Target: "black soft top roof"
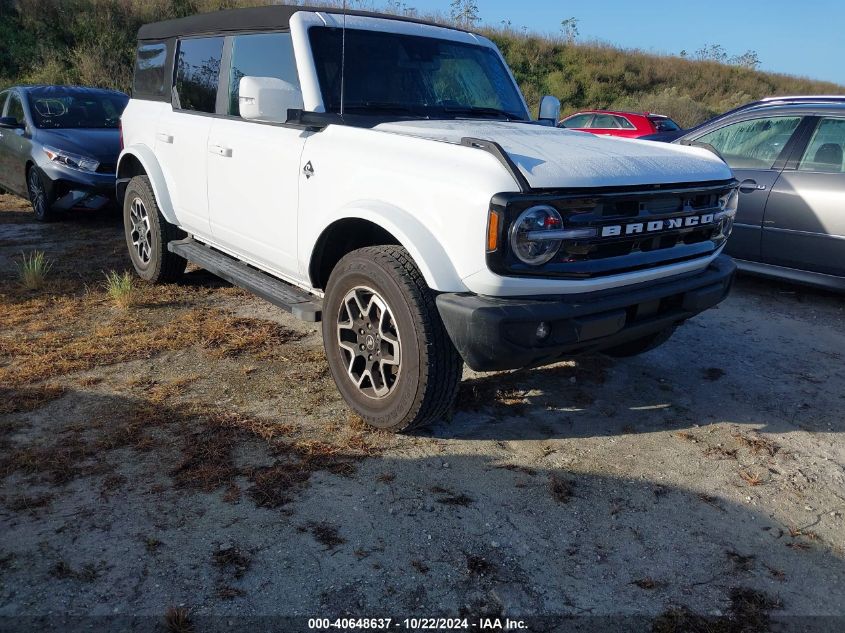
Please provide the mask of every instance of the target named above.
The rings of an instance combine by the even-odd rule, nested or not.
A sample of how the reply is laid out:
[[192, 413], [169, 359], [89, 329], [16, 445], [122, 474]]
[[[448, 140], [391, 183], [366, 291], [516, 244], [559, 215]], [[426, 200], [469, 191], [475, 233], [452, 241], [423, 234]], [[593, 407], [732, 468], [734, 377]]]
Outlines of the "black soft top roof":
[[[278, 30], [288, 28], [292, 16], [299, 11], [318, 11], [337, 15], [342, 13], [342, 9], [302, 6], [277, 5], [227, 10], [199, 14], [192, 16], [149, 24], [142, 26], [138, 34], [138, 40], [160, 40], [184, 36], [252, 30]], [[390, 15], [371, 12], [349, 10], [346, 15], [368, 17], [383, 18], [436, 26], [443, 26], [432, 22], [405, 16]]]

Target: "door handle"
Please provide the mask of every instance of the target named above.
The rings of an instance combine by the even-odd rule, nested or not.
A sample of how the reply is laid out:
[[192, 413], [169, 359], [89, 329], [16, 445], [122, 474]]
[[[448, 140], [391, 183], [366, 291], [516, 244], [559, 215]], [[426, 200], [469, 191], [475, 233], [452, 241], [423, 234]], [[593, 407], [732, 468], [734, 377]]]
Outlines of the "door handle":
[[212, 144], [208, 146], [210, 153], [223, 157], [227, 157], [228, 158], [232, 157], [233, 153], [232, 149], [220, 145]]
[[158, 140], [168, 144], [172, 144], [174, 141], [174, 136], [166, 133], [161, 133], [161, 132], [157, 134], [157, 138]]
[[755, 180], [749, 179], [741, 182], [739, 188], [742, 193], [751, 193], [755, 191], [765, 191], [767, 187], [763, 185], [758, 184]]

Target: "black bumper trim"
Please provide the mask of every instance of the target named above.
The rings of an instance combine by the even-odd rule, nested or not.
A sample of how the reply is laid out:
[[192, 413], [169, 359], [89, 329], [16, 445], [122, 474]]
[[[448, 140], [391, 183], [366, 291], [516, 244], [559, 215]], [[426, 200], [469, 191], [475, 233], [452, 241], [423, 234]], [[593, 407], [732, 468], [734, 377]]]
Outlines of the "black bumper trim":
[[[724, 300], [728, 295], [737, 266], [725, 255], [718, 257], [705, 269], [695, 274], [672, 278], [666, 281], [642, 284], [612, 291], [538, 298], [501, 298], [455, 293], [440, 294], [437, 298], [437, 306], [450, 337], [468, 366], [477, 371], [497, 371], [549, 364], [564, 357], [588, 351], [599, 351], [650, 335], [674, 326]], [[550, 324], [551, 334], [540, 342], [535, 333], [540, 322]]]

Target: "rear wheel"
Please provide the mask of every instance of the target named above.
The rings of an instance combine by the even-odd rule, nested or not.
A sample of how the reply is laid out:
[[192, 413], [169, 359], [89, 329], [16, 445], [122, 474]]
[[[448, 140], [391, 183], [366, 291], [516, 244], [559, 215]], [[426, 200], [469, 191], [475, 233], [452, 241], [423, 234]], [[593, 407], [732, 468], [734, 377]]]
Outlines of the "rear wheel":
[[377, 246], [356, 250], [342, 258], [333, 271], [327, 285], [323, 314], [323, 336], [330, 370], [341, 394], [352, 409], [366, 422], [375, 427], [396, 432], [411, 430], [441, 418], [449, 413], [456, 397], [462, 370], [462, 360], [449, 339], [436, 308], [434, 294], [427, 286], [419, 270], [405, 249], [398, 246]]
[[35, 215], [38, 220], [44, 222], [49, 222], [56, 219], [56, 215], [53, 209], [54, 198], [45, 185], [44, 177], [37, 166], [34, 165], [29, 168], [27, 175], [27, 188], [31, 204]]
[[132, 178], [126, 189], [123, 208], [124, 223], [127, 246], [134, 269], [141, 278], [154, 283], [166, 283], [178, 280], [186, 269], [187, 260], [167, 250], [168, 242], [186, 238], [186, 233], [165, 219], [160, 211], [148, 178], [144, 176], [137, 176]]

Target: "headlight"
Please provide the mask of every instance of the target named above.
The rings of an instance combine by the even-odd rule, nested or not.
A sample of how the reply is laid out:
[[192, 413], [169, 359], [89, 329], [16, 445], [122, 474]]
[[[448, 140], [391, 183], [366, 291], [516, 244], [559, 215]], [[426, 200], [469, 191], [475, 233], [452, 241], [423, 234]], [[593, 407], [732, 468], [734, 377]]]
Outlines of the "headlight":
[[722, 213], [732, 217], [736, 213], [738, 206], [738, 189], [734, 188], [719, 198], [719, 206]]
[[516, 256], [524, 263], [537, 266], [545, 264], [552, 259], [560, 247], [561, 239], [555, 239], [555, 233], [559, 233], [563, 227], [562, 217], [553, 207], [543, 205], [530, 208], [523, 212], [512, 225], [510, 231], [510, 246]]
[[597, 229], [587, 228], [565, 229], [560, 213], [552, 207], [545, 205], [531, 207], [523, 212], [511, 226], [510, 231], [510, 246], [515, 255], [524, 263], [537, 266], [543, 265], [552, 259], [558, 251], [563, 240], [575, 240], [595, 237]]
[[92, 158], [74, 154], [66, 151], [45, 146], [43, 150], [47, 156], [51, 161], [73, 169], [89, 172], [96, 172], [99, 166], [99, 162]]

